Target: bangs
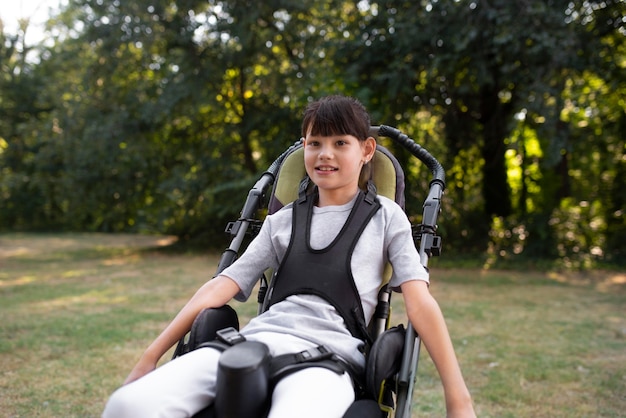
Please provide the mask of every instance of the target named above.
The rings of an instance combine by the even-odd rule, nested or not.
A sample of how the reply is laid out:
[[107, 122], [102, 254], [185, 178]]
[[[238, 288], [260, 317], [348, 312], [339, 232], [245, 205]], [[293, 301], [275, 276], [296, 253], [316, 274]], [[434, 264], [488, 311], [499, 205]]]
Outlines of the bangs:
[[363, 106], [357, 100], [340, 96], [330, 96], [311, 104], [305, 112], [302, 127], [302, 134], [304, 138], [308, 134], [316, 136], [327, 136], [350, 135], [355, 137], [360, 140], [365, 140], [368, 136], [370, 125], [370, 118]]

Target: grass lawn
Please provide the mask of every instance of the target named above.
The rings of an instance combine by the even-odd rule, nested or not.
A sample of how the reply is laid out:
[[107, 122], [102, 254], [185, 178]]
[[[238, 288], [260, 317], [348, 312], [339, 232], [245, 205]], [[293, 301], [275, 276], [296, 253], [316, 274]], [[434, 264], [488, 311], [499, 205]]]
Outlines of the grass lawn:
[[[213, 274], [220, 254], [182, 254], [158, 249], [170, 243], [167, 238], [130, 235], [75, 234], [0, 234], [0, 415], [7, 417], [98, 417], [109, 394], [122, 382], [141, 353], [199, 286]], [[443, 310], [479, 417], [626, 417], [626, 273], [595, 273], [591, 275], [564, 275], [544, 273], [438, 269], [433, 262], [432, 290]], [[444, 417], [445, 411], [441, 386], [427, 351], [423, 350], [416, 384], [414, 417]], [[254, 302], [233, 305], [242, 313], [242, 323], [257, 310]], [[395, 306], [394, 315], [402, 319], [402, 306]]]

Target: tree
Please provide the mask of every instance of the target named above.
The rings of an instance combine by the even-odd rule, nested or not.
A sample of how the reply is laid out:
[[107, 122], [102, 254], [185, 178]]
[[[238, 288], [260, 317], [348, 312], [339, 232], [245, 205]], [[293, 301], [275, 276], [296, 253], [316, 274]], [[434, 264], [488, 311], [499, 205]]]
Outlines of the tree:
[[250, 182], [287, 146], [299, 137], [299, 111], [313, 93], [318, 77], [317, 55], [309, 59], [307, 51], [320, 50], [321, 35], [311, 30], [313, 22], [333, 12], [335, 1], [321, 6], [318, 2], [297, 3], [285, 8], [280, 1], [259, 4], [238, 0], [219, 2], [101, 2], [89, 0], [75, 0], [52, 23], [51, 31], [57, 34], [54, 46], [46, 51], [39, 72], [56, 80], [43, 92], [52, 105], [44, 136], [48, 155], [58, 161], [56, 174], [42, 178], [57, 216], [69, 227], [116, 231], [151, 228], [183, 236], [193, 236], [207, 230], [215, 232], [238, 212]]
[[3, 203], [0, 208], [0, 225], [9, 225], [21, 228], [44, 228], [49, 222], [38, 209], [46, 204], [44, 192], [37, 183], [32, 181], [37, 175], [39, 169], [36, 164], [36, 156], [41, 151], [42, 144], [33, 126], [43, 119], [49, 110], [48, 104], [39, 99], [39, 92], [45, 88], [45, 80], [36, 72], [36, 64], [27, 58], [33, 48], [27, 45], [25, 36], [29, 25], [29, 19], [24, 19], [19, 22], [19, 26], [16, 34], [8, 34], [0, 20], [0, 116], [0, 170], [2, 181], [0, 185], [0, 193]]
[[[497, 255], [525, 251], [528, 256], [557, 254], [557, 232], [548, 225], [553, 215], [569, 192], [572, 182], [569, 161], [572, 150], [571, 133], [575, 128], [562, 119], [568, 80], [581, 77], [586, 80], [605, 72], [588, 60], [591, 51], [606, 50], [606, 35], [614, 34], [613, 45], [623, 45], [623, 26], [619, 12], [622, 2], [500, 1], [434, 1], [430, 2], [372, 1], [369, 5], [370, 14], [358, 27], [362, 35], [343, 50], [352, 75], [360, 83], [368, 86], [368, 95], [394, 104], [387, 107], [387, 114], [394, 119], [411, 119], [420, 114], [440, 121], [432, 133], [446, 142], [446, 162], [452, 175], [448, 200], [454, 204], [446, 207], [452, 218], [452, 227], [446, 231], [457, 248], [486, 248], [488, 240], [493, 244]], [[480, 197], [471, 185], [476, 179], [475, 167], [480, 167]], [[521, 174], [516, 181], [510, 174], [519, 168]], [[593, 75], [580, 73], [589, 67], [594, 68]]]

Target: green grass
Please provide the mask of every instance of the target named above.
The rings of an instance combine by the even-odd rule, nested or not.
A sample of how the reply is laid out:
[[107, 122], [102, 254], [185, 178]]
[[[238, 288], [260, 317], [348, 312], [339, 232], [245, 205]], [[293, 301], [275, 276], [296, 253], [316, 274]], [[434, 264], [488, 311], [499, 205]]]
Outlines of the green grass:
[[[166, 238], [128, 235], [74, 234], [0, 234], [0, 410], [5, 417], [98, 417], [108, 396], [123, 380], [141, 353], [199, 286], [214, 273], [219, 255], [162, 251]], [[479, 417], [624, 417], [626, 409], [626, 274], [613, 271], [571, 275], [535, 272], [483, 271], [476, 269], [432, 269], [432, 291], [443, 309]], [[445, 417], [441, 385], [427, 351], [422, 350], [413, 408], [415, 417]], [[254, 301], [235, 305], [244, 319], [255, 313]], [[399, 297], [394, 298], [396, 320], [404, 321]]]

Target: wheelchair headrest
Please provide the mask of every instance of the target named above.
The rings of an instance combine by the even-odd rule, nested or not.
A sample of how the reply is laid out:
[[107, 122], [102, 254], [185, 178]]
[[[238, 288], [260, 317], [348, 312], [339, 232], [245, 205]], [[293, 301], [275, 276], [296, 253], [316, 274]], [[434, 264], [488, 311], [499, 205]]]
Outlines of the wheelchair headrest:
[[[365, 190], [367, 181], [371, 180], [376, 187], [377, 193], [395, 201], [404, 209], [404, 173], [399, 163], [389, 150], [378, 144], [371, 162], [370, 178], [361, 178], [359, 182], [360, 187]], [[307, 175], [304, 165], [304, 148], [300, 145], [287, 155], [281, 164], [268, 205], [268, 214], [274, 213], [286, 205], [297, 199], [301, 180]]]

